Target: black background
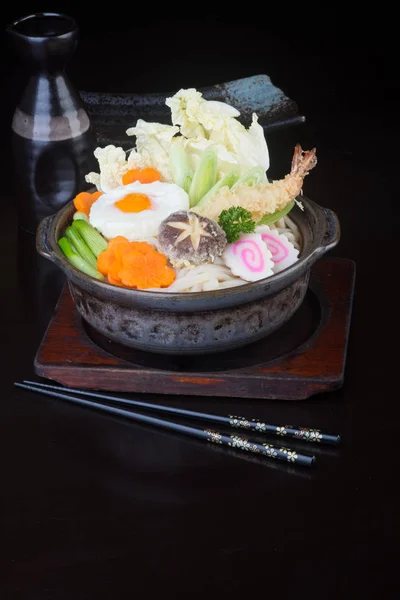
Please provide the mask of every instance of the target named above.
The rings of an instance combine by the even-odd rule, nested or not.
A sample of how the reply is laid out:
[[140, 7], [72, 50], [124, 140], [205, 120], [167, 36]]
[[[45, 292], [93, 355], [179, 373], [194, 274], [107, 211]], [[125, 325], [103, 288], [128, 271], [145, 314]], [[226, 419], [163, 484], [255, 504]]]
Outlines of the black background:
[[[50, 313], [47, 309], [34, 324], [30, 305], [17, 274], [16, 222], [9, 170], [11, 160], [8, 145], [12, 112], [28, 76], [3, 39], [2, 59], [1, 168], [3, 240], [1, 304], [3, 342], [1, 360], [5, 393], [2, 447], [4, 483], [6, 544], [3, 548], [4, 599], [122, 598], [139, 593], [150, 599], [159, 593], [234, 597], [273, 593], [282, 597], [304, 594], [326, 598], [398, 598], [397, 571], [399, 527], [395, 477], [398, 472], [398, 429], [396, 425], [398, 386], [398, 240], [397, 227], [399, 192], [399, 78], [396, 21], [392, 9], [381, 4], [352, 11], [350, 5], [326, 4], [237, 4], [228, 12], [211, 4], [167, 5], [79, 2], [32, 2], [4, 7], [1, 14], [3, 29], [15, 18], [37, 11], [60, 11], [75, 17], [80, 27], [80, 43], [66, 70], [78, 89], [106, 91], [151, 92], [207, 85], [264, 72], [297, 103], [307, 120], [305, 125], [270, 137], [271, 176], [282, 177], [288, 169], [294, 143], [317, 147], [319, 165], [306, 181], [306, 193], [318, 202], [339, 212], [343, 237], [332, 253], [356, 261], [357, 281], [345, 387], [322, 402], [317, 398], [291, 410], [289, 420], [309, 418], [316, 426], [339, 427], [349, 442], [337, 463], [322, 462], [322, 469], [309, 486], [248, 465], [248, 488], [244, 466], [219, 456], [210, 468], [200, 448], [158, 434], [135, 431], [149, 455], [164, 453], [165, 463], [182, 460], [187, 470], [154, 471], [154, 498], [140, 497], [141, 489], [148, 490], [145, 467], [124, 455], [127, 431], [113, 423], [60, 409], [61, 414], [30, 408], [27, 395], [13, 396], [12, 381], [26, 376]], [[239, 414], [266, 410], [283, 419], [280, 405], [236, 404]], [[51, 307], [58, 297], [56, 285], [34, 300]], [[84, 451], [93, 473], [87, 474], [78, 453]], [[186, 401], [186, 407], [205, 411], [203, 403]], [[121, 453], [116, 460], [115, 445], [120, 434]], [[174, 498], [166, 496], [166, 489], [181, 490]], [[229, 401], [221, 402], [221, 412], [228, 411]], [[106, 455], [112, 446], [114, 462]], [[102, 454], [103, 439], [110, 443]], [[244, 488], [235, 488], [235, 476]]]

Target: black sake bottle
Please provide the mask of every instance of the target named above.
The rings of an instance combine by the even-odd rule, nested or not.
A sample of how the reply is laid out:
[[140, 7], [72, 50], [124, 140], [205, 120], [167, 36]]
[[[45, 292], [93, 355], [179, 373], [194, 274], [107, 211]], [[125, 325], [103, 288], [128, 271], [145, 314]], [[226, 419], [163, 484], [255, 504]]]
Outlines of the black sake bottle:
[[14, 113], [12, 124], [12, 139], [15, 173], [15, 189], [19, 226], [24, 230], [34, 234], [41, 219], [54, 213], [72, 199], [78, 193], [91, 187], [85, 182], [85, 176], [89, 171], [98, 170], [93, 152], [96, 146], [96, 139], [81, 98], [65, 74], [65, 65], [76, 48], [78, 39], [78, 26], [70, 16], [53, 13], [38, 13], [17, 20], [8, 27], [7, 32], [18, 54], [30, 70], [31, 76]]

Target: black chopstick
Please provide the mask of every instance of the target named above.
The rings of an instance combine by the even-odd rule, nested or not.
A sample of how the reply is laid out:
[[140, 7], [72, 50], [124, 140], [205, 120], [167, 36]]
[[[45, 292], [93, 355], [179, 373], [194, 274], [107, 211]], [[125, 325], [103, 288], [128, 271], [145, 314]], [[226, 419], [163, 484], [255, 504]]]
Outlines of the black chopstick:
[[274, 425], [265, 423], [258, 420], [230, 415], [226, 417], [217, 415], [187, 410], [133, 400], [72, 388], [57, 386], [24, 380], [23, 384], [33, 385], [44, 388], [84, 395], [94, 398], [102, 399], [123, 404], [131, 405], [156, 411], [162, 412], [199, 419], [217, 423], [237, 429], [252, 431], [258, 433], [268, 433], [276, 436], [292, 438], [309, 442], [336, 445], [340, 442], [340, 435], [334, 434], [324, 433], [317, 429], [311, 429], [304, 427], [296, 427], [289, 425]]
[[[14, 382], [15, 386], [46, 395], [53, 396], [72, 403], [96, 409], [109, 414], [120, 416], [136, 421], [153, 425], [169, 430], [189, 435], [196, 438], [264, 456], [273, 459], [285, 461], [291, 464], [295, 464], [310, 467], [314, 465], [316, 460], [315, 456], [306, 454], [302, 454], [292, 449], [285, 447], [276, 447], [270, 444], [262, 444], [234, 435], [230, 436], [213, 430], [207, 429], [203, 430], [170, 421], [166, 421], [155, 417], [151, 417], [140, 413], [136, 413], [99, 403], [89, 401], [41, 387], [37, 385], [31, 385]], [[68, 387], [68, 391], [72, 391]]]

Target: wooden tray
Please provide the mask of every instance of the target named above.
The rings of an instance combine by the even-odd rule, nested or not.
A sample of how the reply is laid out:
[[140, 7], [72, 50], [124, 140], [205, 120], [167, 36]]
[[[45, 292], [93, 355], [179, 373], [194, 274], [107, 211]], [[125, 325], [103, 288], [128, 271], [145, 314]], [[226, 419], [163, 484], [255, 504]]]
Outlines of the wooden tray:
[[317, 262], [312, 269], [309, 290], [300, 308], [286, 324], [271, 336], [240, 349], [213, 355], [173, 357], [129, 349], [109, 340], [93, 330], [84, 322], [75, 308], [67, 286], [63, 289], [54, 313], [39, 347], [34, 362], [35, 372], [42, 377], [54, 380], [68, 386], [112, 391], [207, 396], [301, 400], [315, 394], [339, 388], [343, 383], [354, 289], [355, 265], [351, 260], [339, 258], [324, 258]]

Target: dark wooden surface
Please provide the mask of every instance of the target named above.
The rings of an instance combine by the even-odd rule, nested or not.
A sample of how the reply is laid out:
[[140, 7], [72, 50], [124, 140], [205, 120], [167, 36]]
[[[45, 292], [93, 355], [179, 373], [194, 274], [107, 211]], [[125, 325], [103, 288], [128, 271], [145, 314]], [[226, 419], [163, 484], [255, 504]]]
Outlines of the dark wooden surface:
[[[346, 258], [324, 258], [314, 266], [308, 294], [297, 313], [278, 331], [258, 342], [236, 350], [215, 355], [187, 357], [169, 357], [129, 349], [113, 342], [83, 323], [74, 305], [67, 286], [63, 289], [55, 311], [35, 357], [34, 366], [37, 375], [71, 387], [128, 392], [153, 393], [152, 382], [156, 380], [162, 394], [200, 396], [217, 397], [253, 398], [283, 400], [303, 400], [317, 393], [322, 401], [323, 393], [343, 386], [355, 280], [355, 264]], [[65, 340], [67, 345], [60, 345], [59, 339]]]
[[[34, 239], [18, 232], [10, 178], [9, 131], [12, 109], [25, 78], [4, 47], [2, 68], [1, 177], [1, 347], [0, 454], [1, 458], [0, 597], [9, 600], [104, 600], [131, 597], [156, 598], [164, 596], [239, 598], [269, 595], [290, 598], [305, 594], [325, 598], [398, 598], [399, 503], [395, 485], [398, 471], [398, 334], [398, 246], [396, 242], [398, 215], [399, 77], [394, 19], [378, 7], [351, 15], [335, 6], [315, 8], [303, 4], [292, 12], [285, 6], [266, 7], [268, 21], [259, 19], [255, 7], [243, 7], [235, 17], [210, 12], [194, 21], [178, 17], [169, 6], [156, 16], [148, 6], [127, 8], [81, 3], [74, 13], [81, 21], [81, 43], [68, 71], [78, 89], [144, 92], [209, 84], [264, 72], [295, 101], [307, 119], [305, 125], [270, 135], [271, 177], [285, 175], [295, 143], [317, 148], [319, 163], [304, 183], [307, 196], [339, 213], [343, 238], [331, 255], [355, 260], [358, 272], [344, 388], [299, 402], [181, 397], [178, 403], [188, 409], [255, 416], [271, 422], [290, 422], [342, 433], [343, 443], [338, 451], [318, 451], [318, 468], [305, 473], [285, 465], [260, 464], [182, 437], [96, 414], [14, 388], [12, 382], [34, 377], [33, 360], [64, 283], [62, 276], [35, 253]], [[4, 20], [25, 13], [28, 6], [8, 5]], [[154, 380], [154, 402], [167, 402]], [[69, 5], [57, 4], [67, 13]]]

